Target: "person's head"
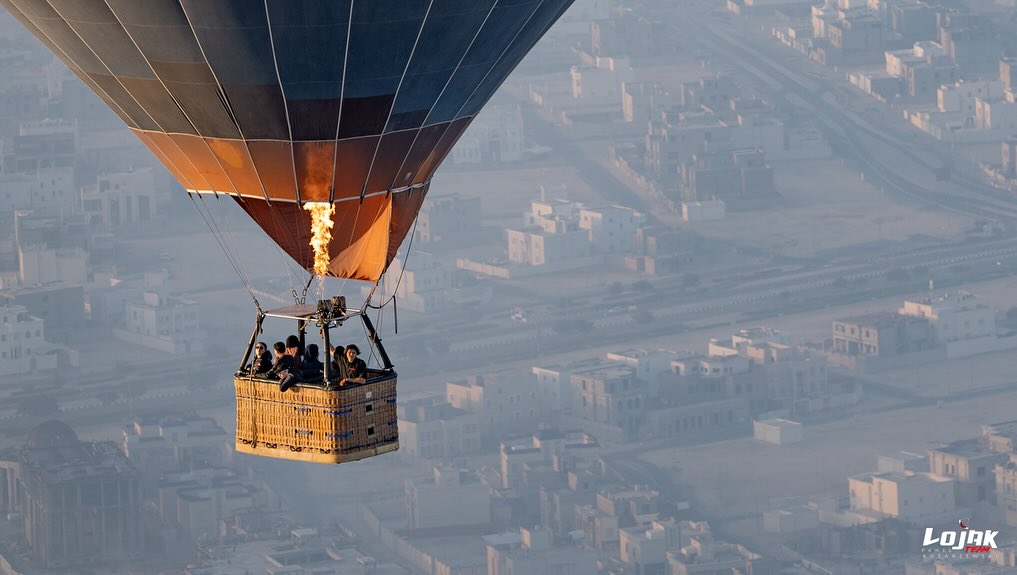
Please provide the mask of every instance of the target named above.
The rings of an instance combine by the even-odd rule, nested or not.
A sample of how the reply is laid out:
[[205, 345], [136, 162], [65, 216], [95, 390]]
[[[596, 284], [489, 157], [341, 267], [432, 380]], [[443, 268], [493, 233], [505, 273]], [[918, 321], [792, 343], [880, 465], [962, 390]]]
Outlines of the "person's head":
[[359, 356], [360, 352], [359, 348], [355, 344], [351, 344], [345, 347], [345, 354], [347, 361], [353, 362], [352, 361]]
[[317, 359], [319, 354], [319, 347], [315, 344], [309, 344], [306, 348], [305, 352], [305, 356], [309, 358]]
[[285, 344], [285, 351], [292, 355], [299, 350], [300, 343], [298, 337], [294, 335], [291, 335], [287, 337]]
[[273, 351], [277, 357], [284, 355], [286, 352], [286, 345], [282, 342], [276, 342], [273, 346]]
[[267, 351], [267, 345], [262, 341], [258, 341], [255, 346], [255, 353], [259, 356], [263, 354]]

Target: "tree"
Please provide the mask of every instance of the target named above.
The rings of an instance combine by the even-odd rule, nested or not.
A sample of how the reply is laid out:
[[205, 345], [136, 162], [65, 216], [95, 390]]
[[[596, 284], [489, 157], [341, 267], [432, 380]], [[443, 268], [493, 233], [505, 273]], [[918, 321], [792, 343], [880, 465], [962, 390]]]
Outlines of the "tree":
[[682, 282], [683, 286], [688, 288], [697, 286], [701, 284], [701, 278], [697, 275], [690, 272], [683, 275]]
[[608, 286], [608, 290], [609, 294], [613, 296], [617, 296], [624, 292], [624, 285], [619, 281], [615, 281]]

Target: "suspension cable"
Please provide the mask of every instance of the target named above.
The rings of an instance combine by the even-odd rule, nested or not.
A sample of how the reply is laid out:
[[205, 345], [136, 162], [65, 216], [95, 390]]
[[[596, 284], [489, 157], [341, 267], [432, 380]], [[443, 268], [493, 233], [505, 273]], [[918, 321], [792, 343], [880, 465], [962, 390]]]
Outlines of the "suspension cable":
[[238, 261], [234, 257], [226, 246], [222, 237], [210, 218], [211, 214], [206, 214], [202, 207], [207, 208], [202, 200], [200, 206], [194, 197], [194, 193], [188, 191], [187, 193], [193, 204], [212, 235], [219, 245], [226, 257], [229, 263], [243, 284], [249, 295], [253, 301], [259, 313], [263, 313], [262, 308], [250, 284], [245, 275], [242, 271]]

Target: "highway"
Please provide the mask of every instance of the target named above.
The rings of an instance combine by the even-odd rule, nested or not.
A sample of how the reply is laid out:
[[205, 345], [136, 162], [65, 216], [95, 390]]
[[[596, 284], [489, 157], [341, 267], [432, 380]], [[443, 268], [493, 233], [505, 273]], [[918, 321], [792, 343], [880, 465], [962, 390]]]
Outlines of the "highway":
[[[918, 183], [912, 176], [918, 175], [927, 178], [931, 169], [940, 168], [910, 146], [903, 145], [897, 134], [884, 127], [879, 129], [862, 116], [848, 110], [836, 95], [837, 87], [817, 80], [814, 76], [790, 69], [779, 62], [779, 57], [766, 57], [779, 50], [788, 51], [771, 40], [750, 41], [746, 32], [724, 25], [722, 20], [690, 10], [682, 12], [682, 19], [675, 20], [673, 11], [662, 11], [657, 16], [671, 19], [670, 27], [679, 37], [690, 38], [724, 59], [726, 63], [756, 78], [769, 87], [778, 104], [786, 110], [804, 109], [833, 145], [846, 157], [857, 163], [867, 180], [887, 190], [922, 202], [940, 209], [1000, 222], [1009, 227], [1017, 224], [1017, 204], [1004, 193], [986, 184], [962, 177], [960, 182], [941, 182], [932, 188]], [[935, 149], [923, 141], [922, 150]]]

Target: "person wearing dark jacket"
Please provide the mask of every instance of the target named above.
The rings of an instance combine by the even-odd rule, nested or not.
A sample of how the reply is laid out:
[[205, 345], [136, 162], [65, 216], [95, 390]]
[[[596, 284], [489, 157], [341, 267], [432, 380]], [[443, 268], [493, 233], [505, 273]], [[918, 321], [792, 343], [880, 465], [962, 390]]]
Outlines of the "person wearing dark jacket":
[[359, 349], [355, 344], [349, 344], [345, 350], [345, 362], [347, 366], [347, 373], [339, 385], [348, 384], [362, 384], [366, 382], [367, 372], [367, 367], [365, 362], [357, 356], [360, 354]]
[[345, 347], [341, 346], [337, 347], [331, 346], [330, 354], [331, 358], [330, 373], [331, 376], [340, 380], [340, 382], [346, 377], [347, 369], [345, 358]]
[[314, 378], [322, 376], [323, 368], [323, 363], [318, 359], [319, 349], [316, 344], [311, 344], [306, 347], [302, 360], [302, 364], [301, 368], [305, 378]]
[[268, 373], [273, 367], [273, 355], [268, 351], [267, 346], [263, 341], [258, 341], [255, 347], [255, 356], [250, 365], [248, 372], [252, 375]]
[[284, 392], [301, 380], [298, 367], [296, 365], [293, 357], [287, 353], [286, 343], [278, 342], [274, 345], [274, 350], [276, 357], [276, 361], [272, 369], [267, 375], [271, 377], [275, 377], [280, 379], [280, 391]]

